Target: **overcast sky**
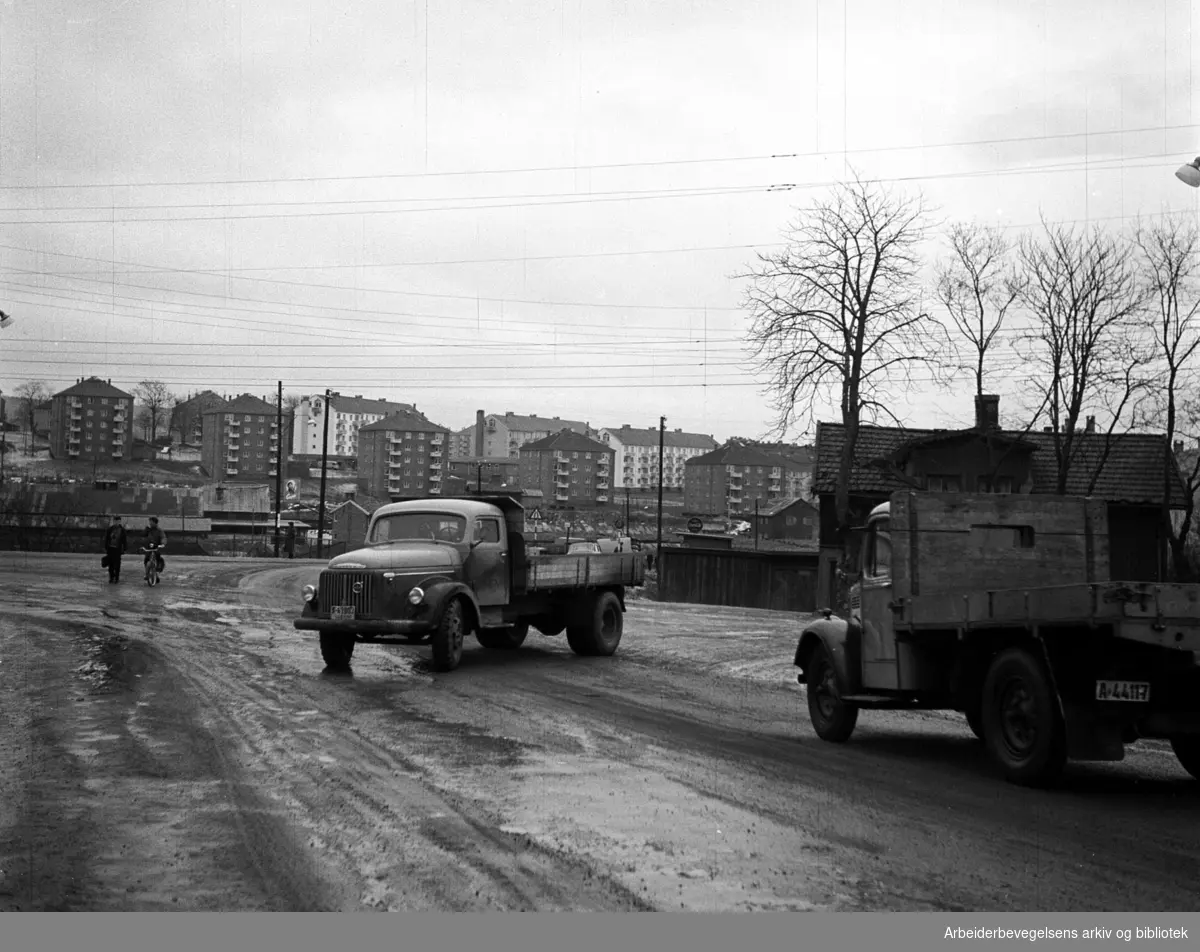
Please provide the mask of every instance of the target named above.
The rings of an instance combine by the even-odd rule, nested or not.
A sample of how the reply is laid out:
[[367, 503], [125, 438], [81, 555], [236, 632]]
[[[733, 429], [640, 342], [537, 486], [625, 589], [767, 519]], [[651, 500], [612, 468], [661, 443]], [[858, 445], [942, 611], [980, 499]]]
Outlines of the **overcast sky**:
[[[181, 395], [209, 387], [225, 394], [336, 391], [414, 403], [434, 421], [456, 429], [473, 421], [476, 408], [586, 420], [596, 426], [657, 425], [726, 437], [765, 435], [772, 413], [746, 363], [740, 272], [777, 243], [789, 220], [851, 169], [923, 195], [942, 221], [974, 219], [1019, 231], [1046, 217], [1119, 227], [1170, 210], [1197, 212], [1198, 193], [1174, 179], [1174, 169], [1200, 152], [1193, 92], [1193, 5], [1187, 0], [870, 0], [741, 0], [735, 3], [613, 0], [446, 2], [0, 0], [0, 308], [17, 318], [0, 339], [0, 390], [41, 378], [55, 391], [93, 373], [127, 389], [141, 379], [160, 379]], [[900, 414], [916, 427], [970, 424], [970, 381], [956, 393], [918, 392]], [[1019, 382], [998, 372], [989, 388], [1007, 396]]]

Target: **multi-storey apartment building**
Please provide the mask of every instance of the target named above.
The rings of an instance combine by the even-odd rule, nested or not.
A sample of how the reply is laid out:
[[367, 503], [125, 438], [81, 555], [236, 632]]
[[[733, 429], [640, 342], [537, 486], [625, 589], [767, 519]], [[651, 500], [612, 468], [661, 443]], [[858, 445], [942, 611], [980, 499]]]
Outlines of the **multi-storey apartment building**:
[[523, 490], [539, 490], [547, 508], [605, 505], [612, 499], [612, 476], [614, 451], [603, 443], [566, 427], [558, 432], [520, 447], [520, 485]]
[[405, 409], [363, 426], [359, 429], [358, 452], [358, 479], [365, 492], [372, 496], [405, 495], [440, 495], [447, 470], [449, 428], [432, 422], [414, 409]]
[[[659, 428], [634, 428], [624, 423], [620, 428], [611, 427], [601, 428], [597, 437], [615, 450], [614, 485], [619, 488], [649, 489], [658, 487], [659, 443]], [[683, 488], [686, 461], [715, 449], [718, 445], [711, 435], [686, 433], [679, 428], [663, 432], [663, 488], [670, 490], [679, 490]]]
[[558, 417], [546, 418], [534, 415], [521, 415], [507, 411], [503, 414], [488, 414], [478, 409], [475, 424], [455, 432], [452, 437], [451, 454], [454, 458], [469, 457], [519, 457], [519, 449], [524, 444], [545, 438], [565, 428], [593, 438], [597, 434], [587, 422], [563, 420]]
[[279, 445], [278, 408], [260, 398], [244, 393], [232, 399], [210, 407], [203, 412], [201, 451], [201, 464], [212, 477], [222, 480], [257, 479], [276, 476], [276, 460], [280, 454], [286, 459], [291, 449], [286, 440], [282, 450]]
[[796, 459], [767, 451], [754, 444], [741, 441], [730, 441], [711, 452], [687, 460], [684, 486], [684, 511], [708, 515], [753, 515], [756, 500], [761, 507], [767, 507], [784, 498], [801, 498], [803, 486], [811, 482], [811, 464], [806, 468]]
[[315, 394], [302, 397], [296, 409], [293, 427], [293, 444], [298, 455], [321, 455], [324, 449], [325, 429], [324, 413], [329, 412], [328, 456], [357, 457], [359, 445], [359, 432], [364, 426], [380, 421], [392, 414], [415, 409], [414, 405], [365, 398], [361, 395], [349, 396], [337, 395], [327, 404], [324, 394]]
[[204, 390], [176, 403], [171, 412], [169, 427], [169, 433], [177, 442], [199, 445], [203, 443], [203, 428], [204, 412], [225, 402], [225, 398], [211, 390]]
[[121, 462], [132, 459], [133, 437], [133, 396], [113, 386], [109, 380], [91, 376], [52, 396], [49, 427], [51, 456], [58, 459]]

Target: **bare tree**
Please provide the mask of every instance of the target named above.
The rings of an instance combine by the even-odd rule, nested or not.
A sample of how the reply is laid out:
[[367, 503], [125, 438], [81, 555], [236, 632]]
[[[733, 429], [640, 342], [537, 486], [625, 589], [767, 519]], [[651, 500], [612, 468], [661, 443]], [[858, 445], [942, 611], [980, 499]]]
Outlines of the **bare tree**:
[[1044, 239], [1023, 234], [1019, 243], [1019, 261], [1023, 282], [1020, 299], [1032, 317], [1034, 325], [1024, 339], [1025, 356], [1033, 368], [1031, 396], [1043, 405], [1054, 434], [1057, 493], [1065, 495], [1071, 471], [1083, 447], [1079, 424], [1086, 408], [1103, 409], [1107, 427], [1101, 456], [1091, 475], [1092, 487], [1104, 467], [1114, 431], [1130, 422], [1147, 393], [1150, 350], [1138, 322], [1146, 297], [1138, 272], [1133, 246], [1096, 228], [1082, 229], [1049, 223], [1043, 218]]
[[159, 427], [167, 422], [169, 410], [175, 399], [165, 384], [161, 381], [143, 380], [133, 388], [135, 396], [141, 401], [143, 408], [141, 422], [150, 442], [155, 441]]
[[[1141, 251], [1143, 273], [1151, 300], [1147, 323], [1153, 335], [1156, 358], [1164, 372], [1156, 393], [1165, 433], [1162, 515], [1177, 579], [1192, 581], [1194, 574], [1187, 556], [1187, 540], [1192, 527], [1195, 495], [1200, 489], [1200, 453], [1191, 466], [1181, 472], [1185, 482], [1184, 512], [1178, 529], [1172, 523], [1170, 503], [1176, 465], [1173, 448], [1180, 425], [1180, 390], [1196, 380], [1195, 358], [1200, 344], [1200, 231], [1193, 220], [1168, 216], [1147, 227], [1139, 226], [1136, 232], [1136, 242]], [[1194, 417], [1185, 406], [1185, 417]]]
[[285, 393], [283, 399], [283, 408], [285, 416], [293, 415], [299, 406], [303, 396], [294, 392], [292, 393]]
[[985, 360], [1010, 310], [1019, 297], [1023, 284], [1022, 278], [1011, 263], [1012, 244], [1000, 229], [972, 223], [956, 223], [951, 228], [948, 238], [952, 256], [936, 267], [936, 286], [939, 299], [950, 315], [957, 330], [972, 345], [976, 394], [984, 394]]
[[41, 381], [29, 380], [18, 385], [14, 392], [22, 402], [20, 418], [23, 424], [28, 427], [30, 449], [32, 450], [36, 427], [36, 416], [39, 406], [48, 399], [49, 392], [45, 383]]
[[749, 279], [744, 303], [753, 318], [748, 340], [756, 370], [768, 374], [779, 436], [800, 421], [814, 422], [821, 405], [836, 407], [846, 431], [834, 496], [840, 535], [849, 525], [849, 482], [860, 422], [883, 415], [896, 419], [889, 407], [890, 387], [911, 384], [910, 370], [917, 365], [937, 369], [937, 343], [946, 341], [945, 329], [920, 307], [918, 248], [926, 233], [925, 210], [921, 197], [900, 196], [857, 177], [835, 187], [830, 195], [802, 211], [789, 230], [783, 251], [758, 255], [759, 265], [742, 279]]

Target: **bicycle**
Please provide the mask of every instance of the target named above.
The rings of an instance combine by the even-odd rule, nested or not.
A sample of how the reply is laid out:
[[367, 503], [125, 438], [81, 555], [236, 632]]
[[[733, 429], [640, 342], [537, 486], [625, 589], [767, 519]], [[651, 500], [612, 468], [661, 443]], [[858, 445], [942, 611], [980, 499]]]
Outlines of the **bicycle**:
[[147, 562], [146, 573], [146, 581], [148, 585], [152, 587], [158, 584], [159, 580], [159, 574], [165, 565], [162, 559], [158, 554], [160, 546], [152, 544], [138, 549], [142, 553], [153, 553], [154, 557]]

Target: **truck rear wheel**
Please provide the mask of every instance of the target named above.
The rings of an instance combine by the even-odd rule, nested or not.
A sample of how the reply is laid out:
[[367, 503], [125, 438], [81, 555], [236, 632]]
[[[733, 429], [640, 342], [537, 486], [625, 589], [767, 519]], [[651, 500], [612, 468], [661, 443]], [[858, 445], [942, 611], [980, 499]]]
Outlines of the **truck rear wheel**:
[[623, 614], [620, 601], [613, 592], [602, 592], [592, 601], [586, 623], [579, 625], [568, 625], [567, 630], [568, 644], [578, 656], [612, 656], [615, 652], [623, 634]]
[[1171, 739], [1171, 745], [1181, 766], [1194, 778], [1200, 781], [1200, 735], [1177, 735]]
[[443, 672], [454, 670], [461, 661], [464, 641], [468, 626], [462, 600], [453, 597], [443, 610], [431, 642], [434, 669]]
[[826, 649], [822, 646], [816, 649], [807, 667], [806, 676], [807, 702], [812, 725], [819, 738], [828, 742], [841, 743], [849, 739], [856, 725], [858, 714], [858, 707], [841, 700], [836, 680], [835, 670]]
[[1055, 693], [1044, 664], [1027, 649], [1013, 648], [1002, 652], [991, 665], [984, 683], [982, 712], [984, 739], [992, 755], [1004, 769], [1006, 777], [1012, 783], [1029, 786], [1044, 786], [1057, 779], [1066, 764], [1065, 726], [1057, 706]]
[[477, 630], [476, 637], [481, 646], [493, 650], [516, 650], [525, 642], [529, 628], [528, 623], [521, 623], [510, 627], [486, 629], [481, 628]]
[[332, 670], [344, 670], [349, 668], [355, 644], [355, 636], [351, 634], [328, 632], [321, 632], [319, 640], [322, 657], [328, 668]]

